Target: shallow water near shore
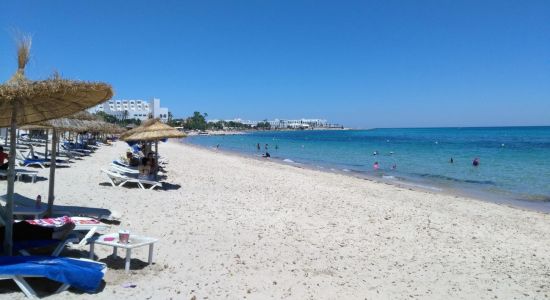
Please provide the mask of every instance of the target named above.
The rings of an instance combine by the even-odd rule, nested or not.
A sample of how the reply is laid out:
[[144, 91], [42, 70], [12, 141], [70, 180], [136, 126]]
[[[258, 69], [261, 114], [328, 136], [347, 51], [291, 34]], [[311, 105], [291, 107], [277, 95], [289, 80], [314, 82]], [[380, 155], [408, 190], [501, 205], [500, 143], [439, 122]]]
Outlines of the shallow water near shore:
[[[496, 127], [494, 128], [432, 128], [323, 131], [268, 131], [254, 132], [242, 135], [210, 136], [197, 136], [186, 139], [186, 143], [215, 148], [218, 144], [220, 149], [256, 156], [260, 156], [266, 152], [266, 147], [272, 158], [281, 160], [293, 164], [301, 164], [329, 171], [337, 171], [379, 178], [384, 181], [400, 183], [436, 190], [444, 190], [476, 196], [498, 202], [521, 206], [550, 213], [550, 127]], [[471, 164], [477, 156], [481, 164], [476, 167]], [[380, 167], [377, 171], [373, 167], [376, 161]], [[260, 143], [260, 151], [256, 148]]]

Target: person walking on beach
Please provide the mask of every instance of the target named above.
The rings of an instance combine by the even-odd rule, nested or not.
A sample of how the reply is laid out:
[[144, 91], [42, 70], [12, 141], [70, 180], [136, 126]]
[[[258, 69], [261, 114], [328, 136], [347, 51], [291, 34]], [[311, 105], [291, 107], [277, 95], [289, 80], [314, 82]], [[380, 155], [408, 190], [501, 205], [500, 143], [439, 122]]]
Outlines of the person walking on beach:
[[475, 167], [479, 166], [480, 162], [479, 161], [479, 157], [478, 159], [477, 157], [473, 160], [472, 165]]

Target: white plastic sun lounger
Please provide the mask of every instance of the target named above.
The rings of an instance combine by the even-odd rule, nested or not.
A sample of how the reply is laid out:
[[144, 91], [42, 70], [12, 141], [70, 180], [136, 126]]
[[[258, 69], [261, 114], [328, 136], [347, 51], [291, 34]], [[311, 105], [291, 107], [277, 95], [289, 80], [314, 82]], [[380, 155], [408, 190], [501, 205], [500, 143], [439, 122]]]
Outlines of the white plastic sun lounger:
[[[22, 176], [25, 175], [31, 177], [32, 181], [32, 183], [35, 183], [38, 171], [33, 171], [22, 169], [15, 169], [15, 172], [16, 180], [20, 181]], [[0, 170], [0, 176], [2, 176], [7, 177], [7, 170]]]
[[[40, 299], [36, 292], [29, 284], [24, 278], [45, 278], [45, 276], [30, 274], [26, 274], [23, 270], [20, 274], [16, 275], [8, 274], [0, 274], [0, 275], [0, 280], [13, 280], [25, 295], [30, 299]], [[107, 270], [106, 264], [87, 259], [81, 258], [63, 258], [78, 261], [83, 261], [96, 264], [101, 267], [101, 271], [104, 277]], [[72, 285], [64, 283], [53, 293], [56, 294], [66, 291]], [[0, 268], [0, 273], [1, 273], [1, 266]]]
[[162, 187], [162, 184], [159, 182], [148, 180], [132, 177], [127, 176], [119, 173], [103, 169], [101, 171], [106, 174], [109, 179], [112, 186], [117, 186], [121, 187], [128, 183], [135, 183], [142, 189], [146, 189], [143, 184], [150, 185], [149, 189], [152, 190], [156, 187]]
[[[87, 240], [93, 236], [96, 232], [101, 231], [105, 231], [110, 228], [110, 225], [103, 223], [98, 220], [94, 218], [86, 217], [70, 217], [70, 220], [75, 224], [75, 228], [73, 230], [72, 235], [78, 238], [75, 242], [75, 240], [68, 241], [71, 243], [71, 246], [82, 246], [86, 244]], [[64, 225], [64, 216], [59, 218], [36, 219], [27, 222], [32, 222], [32, 224], [48, 227], [56, 227]]]
[[130, 174], [135, 176], [139, 175], [139, 170], [126, 167], [119, 165], [115, 163], [111, 163], [110, 168], [114, 171], [118, 173], [125, 174]]
[[[34, 206], [28, 206], [22, 205], [16, 201], [16, 196], [19, 194], [15, 193], [14, 196], [14, 200], [13, 215], [18, 216], [34, 216], [35, 218], [39, 218], [46, 213], [47, 207], [46, 205], [42, 205], [41, 207], [37, 208]], [[7, 203], [7, 195], [1, 195], [0, 198], [0, 202], [5, 203], [3, 204]]]

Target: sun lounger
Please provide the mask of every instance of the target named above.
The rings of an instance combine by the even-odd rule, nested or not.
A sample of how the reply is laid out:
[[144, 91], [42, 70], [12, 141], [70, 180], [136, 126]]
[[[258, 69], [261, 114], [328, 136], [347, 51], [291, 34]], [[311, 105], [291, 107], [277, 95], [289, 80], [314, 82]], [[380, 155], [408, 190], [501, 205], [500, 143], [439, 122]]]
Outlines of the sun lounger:
[[[53, 215], [62, 216], [71, 216], [69, 217], [82, 216], [91, 217], [99, 219], [112, 219], [112, 213], [110, 210], [102, 208], [86, 207], [82, 206], [60, 205], [55, 204], [52, 208]], [[14, 204], [18, 207], [26, 207], [30, 209], [34, 209], [35, 207], [36, 200], [22, 195], [14, 192]], [[45, 211], [47, 206], [44, 203], [41, 208]], [[6, 195], [2, 195], [4, 196], [0, 196], [0, 200], [5, 199]], [[35, 217], [36, 220], [40, 217]]]
[[42, 248], [55, 247], [51, 254], [51, 256], [55, 257], [59, 256], [66, 246], [70, 244], [78, 243], [79, 239], [75, 234], [71, 234], [63, 240], [56, 240], [52, 239], [44, 240], [35, 240], [13, 241], [13, 253], [18, 252], [22, 255], [27, 256], [31, 256], [30, 249], [37, 249]]
[[[18, 216], [34, 216], [35, 218], [39, 218], [46, 213], [47, 207], [46, 205], [42, 205], [38, 208], [34, 205], [22, 205], [16, 201], [16, 197], [17, 193], [15, 193], [14, 196], [14, 200], [13, 215]], [[6, 203], [7, 201], [7, 195], [4, 195], [0, 196], [0, 202]], [[35, 201], [31, 199], [28, 199], [34, 203], [35, 203]]]
[[75, 224], [75, 228], [73, 230], [74, 233], [79, 233], [78, 238], [80, 242], [78, 242], [77, 246], [81, 246], [85, 245], [88, 239], [92, 237], [95, 233], [99, 231], [104, 231], [111, 227], [110, 226], [101, 222], [97, 219], [86, 217], [71, 217], [63, 216], [65, 217], [26, 220], [26, 222], [37, 225], [48, 227], [56, 227], [63, 226], [67, 222], [72, 222]]
[[136, 177], [139, 175], [139, 170], [132, 168], [126, 167], [119, 164], [113, 163], [112, 162], [110, 166], [112, 170], [118, 173], [125, 174], [127, 174], [131, 176]]
[[[15, 169], [15, 172], [16, 180], [20, 181], [23, 175], [31, 177], [32, 183], [35, 183], [38, 171], [33, 171], [22, 169]], [[7, 176], [7, 170], [0, 170], [0, 176], [8, 177]]]
[[[16, 150], [16, 161], [18, 165], [26, 167], [31, 166], [37, 166], [42, 168], [46, 168], [50, 164], [50, 160], [46, 159], [40, 159], [32, 158], [25, 154], [19, 150]], [[61, 164], [66, 162], [62, 160], [56, 160], [56, 164]]]
[[41, 277], [62, 283], [55, 293], [59, 293], [64, 291], [71, 287], [90, 293], [97, 291], [104, 276], [106, 271], [106, 264], [84, 259], [65, 258], [42, 256], [22, 256], [8, 257], [0, 257], [0, 280], [14, 280], [19, 287], [28, 298], [34, 299], [38, 298], [38, 295], [25, 279], [31, 277]]
[[150, 191], [156, 187], [162, 187], [162, 184], [160, 182], [132, 177], [123, 174], [103, 169], [101, 171], [106, 174], [109, 179], [112, 186], [117, 186], [121, 187], [128, 183], [136, 183], [141, 189], [145, 189], [144, 184], [150, 185]]

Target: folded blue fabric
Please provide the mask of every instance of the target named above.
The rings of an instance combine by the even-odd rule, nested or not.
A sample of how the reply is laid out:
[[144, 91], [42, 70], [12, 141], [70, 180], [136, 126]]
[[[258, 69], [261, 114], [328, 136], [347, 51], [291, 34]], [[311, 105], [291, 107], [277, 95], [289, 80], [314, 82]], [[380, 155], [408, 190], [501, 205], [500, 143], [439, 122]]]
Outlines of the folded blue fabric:
[[12, 257], [4, 256], [0, 256], [0, 274], [5, 275], [31, 275], [42, 276], [55, 281], [68, 284], [77, 289], [92, 293], [98, 289], [103, 277], [102, 270], [104, 266], [98, 263], [73, 259], [47, 256], [16, 256]]

